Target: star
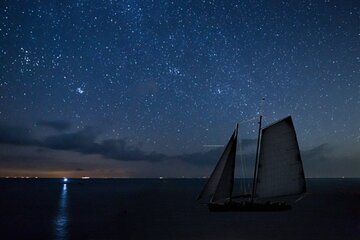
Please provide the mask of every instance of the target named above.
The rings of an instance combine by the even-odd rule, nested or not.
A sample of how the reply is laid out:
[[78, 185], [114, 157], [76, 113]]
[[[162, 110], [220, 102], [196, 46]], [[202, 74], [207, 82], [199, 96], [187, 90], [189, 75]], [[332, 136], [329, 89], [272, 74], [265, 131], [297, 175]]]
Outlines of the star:
[[83, 88], [79, 87], [77, 89], [76, 87], [76, 92], [80, 94], [83, 94], [85, 92]]

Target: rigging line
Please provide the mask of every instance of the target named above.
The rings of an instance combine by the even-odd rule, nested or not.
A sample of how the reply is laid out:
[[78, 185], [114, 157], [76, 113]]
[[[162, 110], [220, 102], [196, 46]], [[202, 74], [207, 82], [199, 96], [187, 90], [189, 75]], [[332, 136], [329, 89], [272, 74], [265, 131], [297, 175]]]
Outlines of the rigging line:
[[259, 116], [262, 116], [262, 121], [263, 121], [262, 125], [264, 126], [265, 118], [267, 118], [264, 114], [265, 101], [265, 97], [263, 97], [260, 102], [259, 107]]
[[240, 124], [241, 124], [253, 121], [257, 119], [257, 117], [253, 117], [253, 118], [245, 120], [239, 123]]
[[252, 188], [251, 201], [252, 203], [254, 200], [255, 195], [257, 180], [257, 175], [259, 155], [260, 139], [261, 135], [262, 119], [263, 118], [262, 113], [262, 108], [265, 100], [264, 96], [261, 100], [259, 110], [259, 125], [257, 142], [256, 155], [255, 160], [255, 164], [254, 171]]
[[263, 97], [260, 102], [259, 111], [259, 115], [263, 115], [263, 109], [265, 101], [265, 98]]
[[[243, 180], [244, 185], [245, 189], [244, 187], [244, 192], [247, 193], [249, 189], [249, 185], [248, 184], [250, 183], [246, 183], [247, 176], [246, 173], [247, 168], [246, 159], [244, 159], [244, 154], [242, 150], [241, 155], [241, 160], [243, 163], [243, 175], [244, 179]], [[241, 143], [241, 150], [242, 148], [242, 141]]]
[[[246, 164], [243, 159], [242, 142], [241, 138], [240, 136], [239, 141], [240, 162], [242, 173], [241, 172], [243, 179], [240, 179], [242, 186], [244, 192], [246, 193], [247, 191], [247, 187], [245, 181], [246, 178], [245, 171], [246, 166], [244, 165]], [[240, 133], [240, 129], [238, 133], [239, 135]]]
[[258, 160], [259, 154], [260, 141], [261, 133], [261, 129], [262, 117], [260, 114], [259, 125], [258, 135], [257, 142], [256, 154], [255, 161], [254, 173], [253, 180], [252, 191], [251, 198], [251, 202], [255, 201], [254, 200], [254, 197], [256, 189], [257, 175]]

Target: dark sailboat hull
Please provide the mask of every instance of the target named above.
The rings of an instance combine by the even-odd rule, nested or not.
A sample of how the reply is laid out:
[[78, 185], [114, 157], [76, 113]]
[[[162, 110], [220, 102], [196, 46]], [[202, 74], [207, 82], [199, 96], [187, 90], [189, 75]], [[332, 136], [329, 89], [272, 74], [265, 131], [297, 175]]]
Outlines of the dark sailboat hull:
[[223, 203], [210, 203], [209, 202], [208, 207], [211, 212], [222, 212], [241, 211], [286, 211], [291, 210], [291, 206], [288, 204], [284, 202], [237, 202], [231, 201], [233, 202]]

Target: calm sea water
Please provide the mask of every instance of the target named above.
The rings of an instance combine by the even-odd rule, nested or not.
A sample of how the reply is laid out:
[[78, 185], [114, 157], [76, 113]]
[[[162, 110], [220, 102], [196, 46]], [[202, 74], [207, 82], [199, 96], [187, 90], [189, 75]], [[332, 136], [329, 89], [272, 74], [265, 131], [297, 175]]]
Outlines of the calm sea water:
[[101, 180], [97, 179], [83, 180], [71, 180], [66, 185], [57, 179], [1, 179], [0, 184], [0, 239], [240, 239], [360, 239], [360, 179], [307, 179], [308, 194], [305, 198], [293, 205], [293, 210], [286, 212], [258, 213], [240, 212], [216, 213], [209, 212], [206, 206], [197, 204], [195, 200], [204, 183], [204, 180], [156, 180], [134, 179]]

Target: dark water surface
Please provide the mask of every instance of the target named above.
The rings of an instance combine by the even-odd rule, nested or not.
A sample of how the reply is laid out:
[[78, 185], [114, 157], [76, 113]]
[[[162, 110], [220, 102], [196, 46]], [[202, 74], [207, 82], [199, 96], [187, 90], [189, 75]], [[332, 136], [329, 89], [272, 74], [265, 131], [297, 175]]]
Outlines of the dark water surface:
[[71, 180], [66, 185], [57, 179], [0, 179], [0, 239], [240, 239], [248, 240], [256, 239], [360, 239], [360, 179], [307, 179], [308, 194], [305, 198], [293, 205], [293, 210], [286, 212], [258, 213], [244, 212], [210, 213], [206, 206], [197, 204], [195, 200], [204, 183], [204, 180], [185, 179], [181, 180], [118, 179], [104, 180], [97, 179], [83, 180]]

